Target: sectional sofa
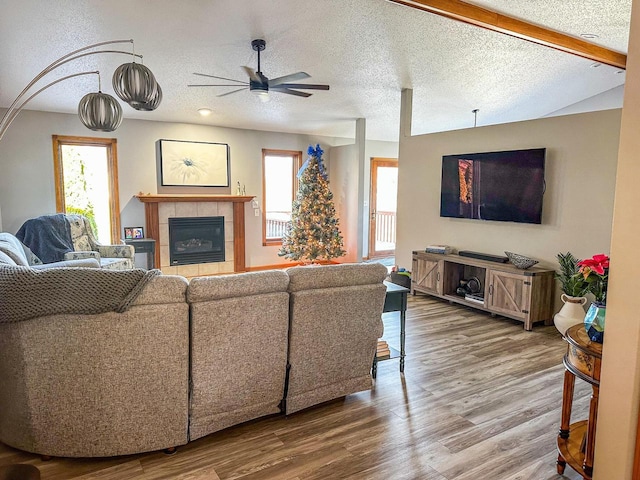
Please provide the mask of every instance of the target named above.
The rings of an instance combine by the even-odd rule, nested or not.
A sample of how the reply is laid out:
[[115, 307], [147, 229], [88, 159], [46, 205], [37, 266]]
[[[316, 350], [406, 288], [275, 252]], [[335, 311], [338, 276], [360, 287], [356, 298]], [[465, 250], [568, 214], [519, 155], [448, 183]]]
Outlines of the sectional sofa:
[[[148, 277], [140, 293], [123, 312], [107, 311], [99, 314], [59, 313], [15, 320], [0, 316], [0, 442], [41, 455], [67, 457], [104, 457], [172, 448], [230, 426], [267, 415], [287, 414], [372, 387], [371, 367], [382, 328], [381, 316], [384, 302], [386, 268], [378, 264], [342, 264], [196, 278], [162, 275]], [[37, 275], [75, 275], [79, 268], [41, 270]], [[111, 279], [128, 278], [132, 273], [95, 269]], [[6, 300], [0, 296], [0, 313]]]

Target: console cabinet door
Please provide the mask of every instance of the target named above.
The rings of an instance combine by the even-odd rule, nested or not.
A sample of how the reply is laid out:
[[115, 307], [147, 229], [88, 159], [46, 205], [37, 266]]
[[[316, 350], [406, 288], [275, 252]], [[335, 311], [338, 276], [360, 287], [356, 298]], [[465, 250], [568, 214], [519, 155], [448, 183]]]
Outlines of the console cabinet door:
[[493, 312], [506, 314], [511, 317], [525, 319], [528, 313], [528, 308], [531, 292], [531, 282], [530, 278], [519, 274], [490, 270], [489, 273], [489, 284], [488, 291], [489, 295], [487, 308]]
[[441, 285], [442, 285], [441, 278], [442, 278], [441, 269], [442, 262], [414, 256], [413, 258], [412, 285], [412, 289], [436, 294], [440, 295], [442, 290]]

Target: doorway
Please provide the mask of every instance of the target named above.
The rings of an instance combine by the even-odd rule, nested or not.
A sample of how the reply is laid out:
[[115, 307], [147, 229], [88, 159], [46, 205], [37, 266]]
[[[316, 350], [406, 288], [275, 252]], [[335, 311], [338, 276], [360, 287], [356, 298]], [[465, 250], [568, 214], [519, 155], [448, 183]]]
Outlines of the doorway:
[[370, 213], [369, 242], [369, 258], [395, 256], [396, 226], [397, 189], [398, 167], [398, 160], [393, 158], [375, 158], [371, 158]]

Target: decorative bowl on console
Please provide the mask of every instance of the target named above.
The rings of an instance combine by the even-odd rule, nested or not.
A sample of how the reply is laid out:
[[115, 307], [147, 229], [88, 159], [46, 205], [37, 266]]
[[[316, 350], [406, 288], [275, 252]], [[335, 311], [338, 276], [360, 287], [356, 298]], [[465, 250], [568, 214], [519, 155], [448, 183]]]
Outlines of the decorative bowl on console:
[[521, 269], [527, 269], [536, 264], [539, 263], [538, 261], [522, 255], [506, 251], [505, 250], [505, 254], [509, 260], [516, 268]]

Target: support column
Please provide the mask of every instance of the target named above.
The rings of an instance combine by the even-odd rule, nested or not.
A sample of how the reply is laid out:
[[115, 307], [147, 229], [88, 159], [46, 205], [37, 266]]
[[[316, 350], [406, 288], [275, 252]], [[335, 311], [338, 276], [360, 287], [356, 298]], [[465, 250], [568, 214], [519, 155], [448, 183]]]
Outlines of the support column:
[[[402, 89], [401, 94], [400, 126], [399, 135], [400, 133], [400, 138], [410, 137], [412, 132], [412, 111], [413, 89]], [[400, 141], [400, 146], [402, 143]]]
[[366, 221], [368, 227], [369, 210], [369, 205], [365, 206], [365, 180], [366, 160], [365, 156], [366, 142], [366, 118], [358, 118], [356, 122], [355, 144], [356, 148], [358, 163], [358, 207], [357, 254], [357, 261], [362, 261], [363, 257], [364, 236], [368, 229], [364, 226]]

